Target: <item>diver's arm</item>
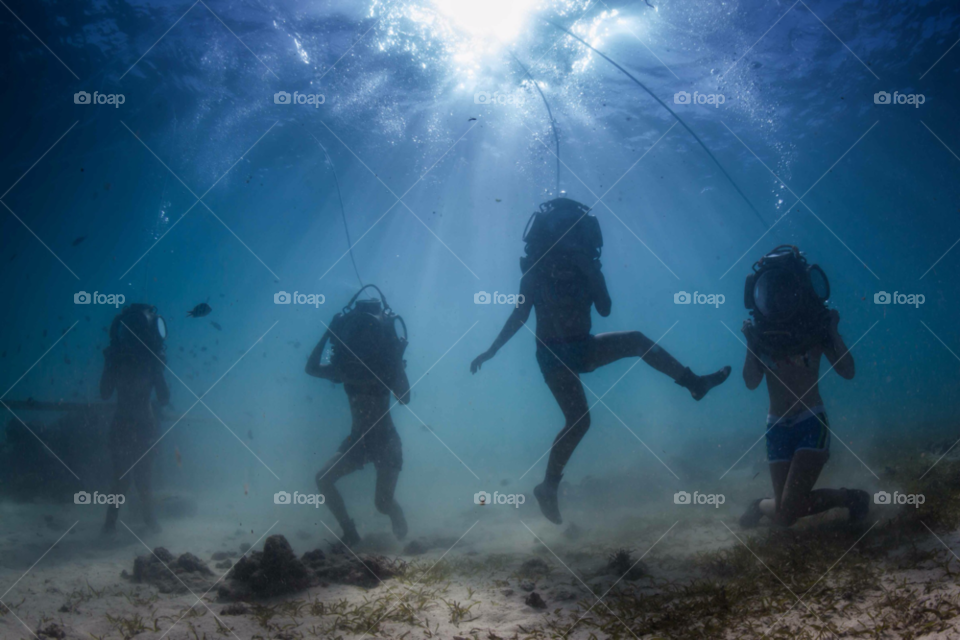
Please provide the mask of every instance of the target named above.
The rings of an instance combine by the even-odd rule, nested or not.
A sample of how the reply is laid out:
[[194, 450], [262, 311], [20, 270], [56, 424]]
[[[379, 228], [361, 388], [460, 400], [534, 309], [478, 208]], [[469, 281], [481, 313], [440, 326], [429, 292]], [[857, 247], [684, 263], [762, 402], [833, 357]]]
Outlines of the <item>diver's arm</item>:
[[581, 253], [573, 253], [570, 258], [575, 261], [577, 265], [586, 278], [592, 301], [598, 312], [603, 318], [611, 315], [612, 301], [602, 271], [602, 266], [599, 260], [594, 260]]
[[824, 353], [836, 372], [842, 377], [849, 380], [853, 378], [855, 374], [855, 364], [853, 358], [838, 331], [838, 325], [840, 317], [837, 310], [831, 308], [828, 329], [829, 342], [824, 348]]
[[170, 400], [170, 390], [164, 376], [164, 367], [158, 363], [155, 372], [154, 384], [158, 401], [161, 407], [169, 404]]
[[391, 390], [399, 402], [405, 405], [409, 403], [410, 399], [410, 383], [405, 371], [405, 361], [401, 358], [398, 365], [398, 371], [395, 372], [391, 386]]
[[599, 260], [592, 261], [591, 268], [587, 271], [590, 284], [593, 295], [594, 304], [600, 316], [605, 317], [610, 315], [612, 307], [612, 301], [603, 276]]
[[752, 326], [749, 321], [745, 321], [742, 329], [747, 341], [747, 352], [743, 369], [743, 378], [746, 385], [749, 390], [753, 390], [757, 388], [762, 381], [764, 374], [764, 367], [758, 355], [759, 344], [757, 344], [752, 331]]
[[321, 364], [322, 355], [327, 341], [327, 335], [326, 333], [311, 354], [306, 365], [305, 370], [307, 374], [315, 377], [337, 381], [333, 366]]
[[529, 318], [533, 305], [533, 294], [532, 275], [528, 273], [521, 278], [520, 294], [518, 298], [518, 302], [492, 346], [485, 352], [476, 358], [471, 364], [471, 372], [476, 373], [481, 367], [484, 362], [494, 357], [501, 347], [507, 343], [525, 323]]
[[116, 388], [116, 370], [115, 357], [111, 348], [104, 349], [105, 362], [100, 384], [100, 394], [103, 401], [109, 400]]

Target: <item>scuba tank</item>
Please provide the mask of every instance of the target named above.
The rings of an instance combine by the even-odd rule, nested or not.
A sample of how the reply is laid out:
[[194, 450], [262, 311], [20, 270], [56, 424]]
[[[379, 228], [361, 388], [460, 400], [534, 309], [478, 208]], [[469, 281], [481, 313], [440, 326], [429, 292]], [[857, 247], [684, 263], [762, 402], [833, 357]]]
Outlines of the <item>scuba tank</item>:
[[167, 336], [166, 324], [155, 306], [141, 303], [135, 303], [125, 307], [113, 320], [109, 332], [111, 349], [120, 354], [134, 354], [148, 350], [155, 354], [160, 355], [164, 347], [164, 342]]
[[743, 302], [752, 315], [752, 329], [763, 352], [777, 359], [804, 353], [813, 346], [825, 344], [828, 339], [826, 302], [830, 295], [829, 281], [819, 265], [810, 265], [797, 246], [780, 245], [753, 265], [753, 272], [746, 277]]
[[[391, 310], [383, 294], [377, 286], [371, 284], [363, 287], [355, 294], [341, 312], [334, 317], [321, 341], [321, 346], [331, 339], [331, 350], [330, 363], [334, 366], [340, 380], [347, 383], [377, 381], [377, 377], [387, 383], [401, 360], [408, 343], [406, 326], [402, 318]], [[375, 288], [381, 299], [356, 300], [366, 288]], [[402, 338], [397, 329], [398, 320], [402, 330]]]

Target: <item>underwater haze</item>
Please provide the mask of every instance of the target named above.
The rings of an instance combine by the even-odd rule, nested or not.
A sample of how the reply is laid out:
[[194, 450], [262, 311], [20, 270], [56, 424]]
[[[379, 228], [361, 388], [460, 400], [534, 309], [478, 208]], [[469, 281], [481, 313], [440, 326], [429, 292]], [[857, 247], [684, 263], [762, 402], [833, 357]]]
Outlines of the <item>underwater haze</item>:
[[[960, 633], [960, 280], [960, 4], [944, 1], [289, 0], [1, 0], [3, 123], [0, 129], [0, 294], [0, 639], [335, 638], [951, 638]], [[829, 298], [813, 300], [825, 340], [783, 356], [764, 354], [743, 323], [763, 314], [745, 303], [745, 280], [781, 244], [800, 248], [790, 265], [819, 265], [829, 281]], [[593, 302], [592, 327], [549, 340], [551, 267], [584, 226], [565, 226], [530, 268], [524, 234], [561, 197], [587, 206], [603, 233], [600, 260], [588, 260], [570, 297]], [[376, 284], [398, 321], [383, 354], [408, 339], [396, 361], [412, 387], [405, 405], [389, 370], [361, 364], [394, 394], [368, 395], [330, 375], [351, 344], [338, 333], [355, 293]], [[532, 309], [512, 338], [472, 373], [508, 320]], [[141, 364], [124, 364], [122, 319], [139, 322], [127, 338]], [[601, 269], [612, 304], [607, 315], [589, 279]], [[628, 331], [609, 358], [595, 335]], [[786, 388], [788, 411], [777, 410], [776, 393]], [[767, 378], [748, 389], [751, 366]], [[313, 350], [327, 333], [334, 348]], [[351, 521], [337, 515], [341, 494]], [[358, 299], [381, 299], [370, 287]]]

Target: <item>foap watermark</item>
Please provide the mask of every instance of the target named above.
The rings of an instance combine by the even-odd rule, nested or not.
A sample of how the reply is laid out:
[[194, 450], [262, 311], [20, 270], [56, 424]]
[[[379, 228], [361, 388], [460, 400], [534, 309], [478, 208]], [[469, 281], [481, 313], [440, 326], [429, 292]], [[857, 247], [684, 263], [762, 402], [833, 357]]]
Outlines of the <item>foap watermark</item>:
[[325, 503], [325, 497], [321, 494], [306, 494], [295, 491], [292, 495], [288, 492], [284, 491], [279, 491], [274, 494], [274, 504], [281, 505], [309, 505], [316, 508]]
[[688, 492], [684, 491], [679, 491], [674, 494], [674, 503], [678, 505], [711, 505], [716, 508], [725, 503], [725, 496], [722, 494], [705, 494], [695, 491], [692, 495]]
[[920, 505], [925, 504], [925, 496], [922, 494], [905, 494], [895, 491], [892, 495], [885, 491], [879, 491], [874, 494], [874, 503], [878, 505], [911, 505], [918, 509]]
[[501, 294], [495, 291], [492, 295], [486, 291], [481, 291], [474, 294], [474, 303], [479, 305], [492, 304], [508, 304], [517, 307], [525, 302], [525, 297], [521, 294]]
[[725, 103], [726, 99], [724, 94], [708, 94], [695, 91], [692, 94], [685, 91], [681, 91], [674, 94], [674, 103], [680, 105], [711, 105], [718, 109], [720, 105]]
[[74, 503], [78, 505], [110, 505], [116, 508], [125, 503], [125, 496], [122, 494], [102, 494], [96, 491], [91, 494], [85, 491], [81, 491], [74, 494]]
[[725, 303], [725, 296], [722, 294], [706, 294], [695, 291], [692, 295], [689, 292], [681, 291], [674, 294], [674, 303], [680, 305], [693, 304], [712, 305], [719, 309], [720, 305]]
[[502, 93], [498, 91], [491, 93], [487, 91], [479, 91], [474, 93], [474, 103], [482, 105], [515, 106], [522, 106], [525, 102], [525, 96], [521, 93]]
[[281, 291], [274, 294], [274, 304], [291, 304], [312, 305], [316, 308], [325, 303], [325, 296], [322, 294], [303, 294], [296, 291], [292, 294], [284, 291]]
[[874, 303], [879, 305], [896, 304], [911, 305], [917, 308], [926, 301], [924, 294], [904, 294], [896, 291], [892, 294], [884, 291], [874, 293]]
[[101, 105], [111, 105], [116, 108], [125, 103], [125, 96], [122, 94], [104, 94], [94, 91], [92, 95], [85, 91], [74, 92], [74, 103], [80, 105], [88, 105], [92, 104]]
[[874, 103], [880, 105], [887, 105], [891, 104], [904, 105], [912, 105], [916, 108], [925, 103], [925, 96], [922, 94], [903, 94], [896, 91], [891, 94], [885, 91], [879, 91], [874, 94]]
[[302, 105], [311, 105], [316, 108], [325, 103], [325, 96], [322, 94], [317, 94], [301, 93], [295, 90], [292, 95], [285, 91], [279, 91], [274, 94], [274, 104], [287, 105], [293, 104]]
[[122, 294], [101, 294], [95, 291], [92, 295], [86, 291], [81, 291], [74, 294], [74, 304], [99, 304], [112, 305], [118, 308], [125, 303], [125, 296]]
[[474, 503], [479, 506], [496, 505], [512, 505], [516, 508], [525, 503], [525, 494], [503, 494], [496, 491], [492, 495], [485, 491], [481, 491], [474, 494]]

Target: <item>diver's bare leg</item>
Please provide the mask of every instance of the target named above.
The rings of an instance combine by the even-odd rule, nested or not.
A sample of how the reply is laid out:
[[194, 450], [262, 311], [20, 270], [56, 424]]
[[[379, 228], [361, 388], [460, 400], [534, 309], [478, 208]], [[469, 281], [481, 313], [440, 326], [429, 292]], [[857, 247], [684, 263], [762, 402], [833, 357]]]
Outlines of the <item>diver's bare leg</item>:
[[393, 465], [378, 465], [375, 494], [375, 506], [378, 511], [390, 517], [394, 535], [399, 540], [403, 540], [407, 533], [408, 527], [402, 509], [395, 499], [394, 495], [400, 472], [400, 467]]
[[[111, 455], [113, 470], [113, 480], [111, 486], [112, 495], [126, 495], [131, 481], [130, 473], [121, 478], [120, 475], [127, 471], [136, 459], [130, 455], [128, 446], [124, 444], [111, 444]], [[102, 533], [108, 535], [114, 533], [116, 529], [116, 522], [119, 516], [119, 506], [108, 506], [106, 517]]]
[[709, 390], [725, 381], [731, 371], [730, 367], [726, 367], [712, 374], [705, 376], [696, 376], [665, 350], [639, 331], [605, 333], [595, 336], [589, 364], [591, 370], [606, 365], [623, 358], [632, 357], [640, 357], [652, 368], [668, 376], [679, 384], [689, 389], [694, 398], [698, 400], [702, 399]]
[[772, 520], [776, 520], [777, 509], [777, 505], [781, 503], [784, 491], [791, 466], [791, 461], [771, 462], [769, 465], [772, 483], [774, 488], [774, 498], [766, 498], [761, 500], [759, 504], [760, 511], [765, 515]]
[[590, 426], [590, 414], [583, 386], [577, 375], [564, 368], [555, 370], [545, 375], [545, 379], [564, 415], [565, 425], [555, 439], [552, 447], [544, 480], [534, 491], [542, 512], [547, 519], [557, 524], [562, 524], [557, 497], [558, 486], [565, 466]]
[[338, 452], [334, 457], [330, 459], [316, 475], [317, 488], [324, 497], [324, 503], [331, 511], [343, 530], [342, 542], [348, 546], [356, 544], [360, 539], [354, 522], [349, 518], [344, 501], [335, 484], [339, 479], [357, 470], [349, 465], [345, 461], [341, 462], [343, 454]]
[[142, 505], [144, 520], [151, 532], [155, 533], [159, 533], [161, 529], [155, 517], [152, 487], [152, 481], [153, 451], [150, 451], [136, 466], [131, 473], [138, 491]]
[[777, 516], [779, 523], [788, 526], [792, 525], [797, 519], [838, 507], [848, 507], [847, 491], [840, 489], [812, 489], [829, 457], [829, 451], [813, 450], [799, 450], [794, 455], [783, 493]]

